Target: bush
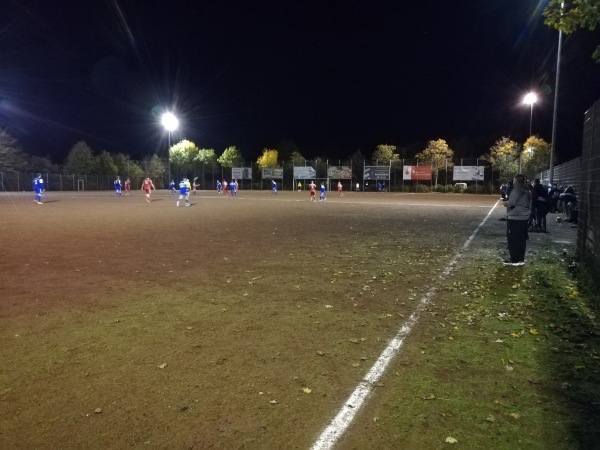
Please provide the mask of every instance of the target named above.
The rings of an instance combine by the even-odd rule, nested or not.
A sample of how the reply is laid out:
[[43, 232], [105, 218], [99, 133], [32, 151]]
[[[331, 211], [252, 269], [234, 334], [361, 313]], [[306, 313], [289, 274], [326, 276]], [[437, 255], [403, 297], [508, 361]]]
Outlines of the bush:
[[426, 193], [431, 192], [431, 189], [429, 185], [422, 184], [418, 184], [416, 190], [417, 193]]

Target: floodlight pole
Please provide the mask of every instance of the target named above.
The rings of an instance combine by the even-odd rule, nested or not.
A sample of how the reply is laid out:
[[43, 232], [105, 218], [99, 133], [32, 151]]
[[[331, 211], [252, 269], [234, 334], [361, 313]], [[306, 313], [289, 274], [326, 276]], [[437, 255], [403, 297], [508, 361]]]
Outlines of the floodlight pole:
[[[559, 83], [560, 71], [561, 51], [562, 43], [562, 30], [559, 29], [558, 47], [557, 54], [557, 63], [555, 83], [553, 113], [552, 130], [550, 154], [549, 179], [550, 186], [554, 184], [554, 162], [556, 147], [556, 137], [557, 121], [558, 101]], [[564, 9], [564, 1], [560, 7]]]

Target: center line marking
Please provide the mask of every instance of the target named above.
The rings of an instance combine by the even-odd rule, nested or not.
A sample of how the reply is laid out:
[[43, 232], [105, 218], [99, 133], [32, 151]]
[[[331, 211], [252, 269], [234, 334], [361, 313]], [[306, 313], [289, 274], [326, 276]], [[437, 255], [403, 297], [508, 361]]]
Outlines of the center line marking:
[[435, 286], [430, 289], [420, 300], [415, 311], [410, 316], [384, 350], [362, 380], [357, 386], [338, 413], [321, 434], [311, 448], [313, 450], [320, 450], [331, 449], [352, 423], [356, 415], [365, 402], [375, 385], [382, 376], [391, 361], [399, 352], [406, 339], [418, 322], [422, 309], [429, 304], [439, 283], [447, 278], [463, 252], [468, 248], [481, 228], [487, 221], [500, 202], [499, 199], [462, 247], [445, 268]]

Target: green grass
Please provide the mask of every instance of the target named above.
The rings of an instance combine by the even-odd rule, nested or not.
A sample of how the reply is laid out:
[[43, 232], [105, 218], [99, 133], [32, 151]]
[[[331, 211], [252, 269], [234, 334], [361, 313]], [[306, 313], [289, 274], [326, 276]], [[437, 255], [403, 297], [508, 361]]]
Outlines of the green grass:
[[460, 268], [460, 281], [451, 281], [437, 294], [435, 303], [424, 311], [418, 329], [382, 381], [373, 398], [361, 414], [366, 427], [353, 428], [343, 440], [343, 448], [445, 448], [449, 437], [456, 439], [459, 448], [528, 449], [591, 449], [600, 447], [600, 326], [598, 319], [598, 299], [591, 291], [583, 291], [577, 279], [567, 270], [566, 262], [548, 257], [523, 268], [509, 268], [477, 262]]

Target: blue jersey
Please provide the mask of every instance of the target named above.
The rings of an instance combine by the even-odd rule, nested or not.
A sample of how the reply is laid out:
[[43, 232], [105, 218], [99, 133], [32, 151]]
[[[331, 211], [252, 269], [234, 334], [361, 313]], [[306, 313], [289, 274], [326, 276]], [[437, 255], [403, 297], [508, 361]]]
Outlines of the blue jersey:
[[179, 190], [181, 195], [187, 195], [189, 191], [189, 183], [185, 181], [181, 181], [179, 184]]
[[44, 183], [42, 178], [40, 177], [36, 177], [33, 181], [33, 188], [36, 193], [42, 193], [44, 189]]
[[116, 191], [120, 191], [121, 189], [121, 181], [118, 177], [114, 182], [115, 189]]
[[324, 185], [321, 185], [320, 192], [321, 196], [325, 195], [326, 189]]

